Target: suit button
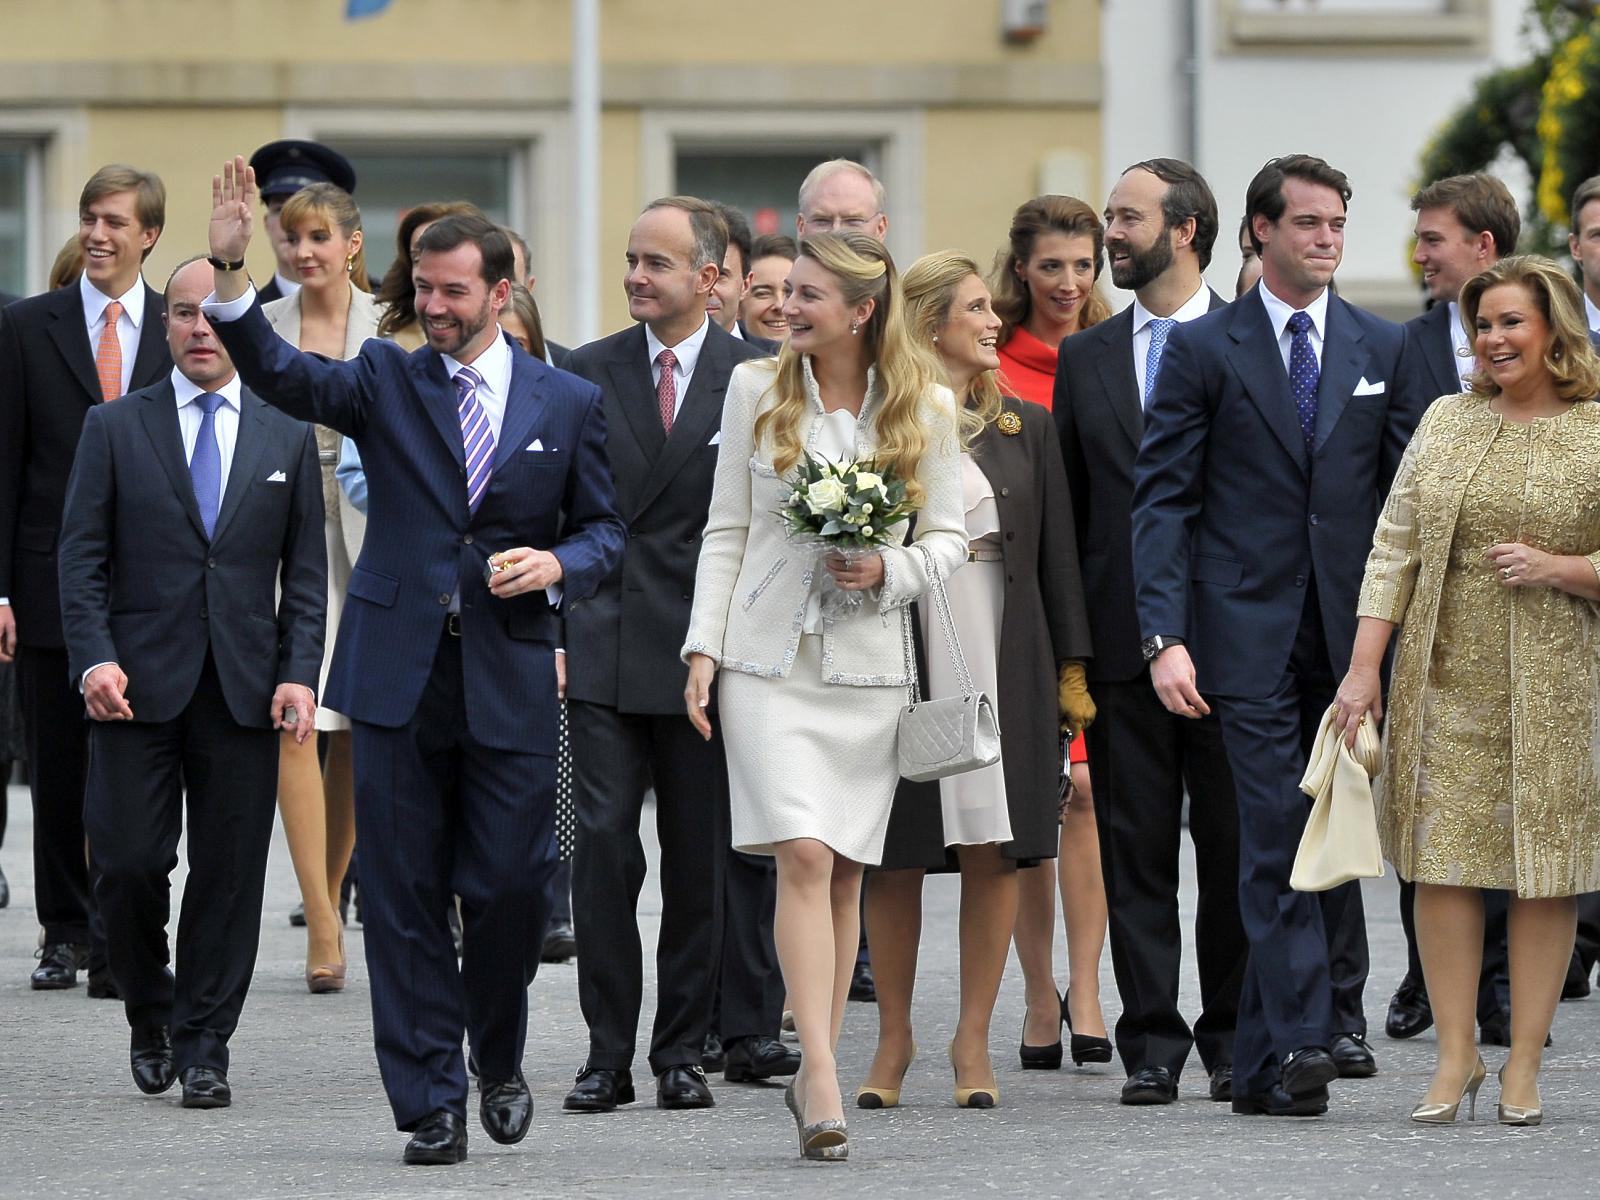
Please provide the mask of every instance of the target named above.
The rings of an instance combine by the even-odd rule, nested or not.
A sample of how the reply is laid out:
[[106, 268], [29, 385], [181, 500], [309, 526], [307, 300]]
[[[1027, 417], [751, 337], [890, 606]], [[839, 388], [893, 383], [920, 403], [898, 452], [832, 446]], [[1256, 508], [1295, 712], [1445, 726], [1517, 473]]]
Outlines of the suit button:
[[208, 619], [208, 610], [203, 607], [200, 611], [199, 615], [200, 619], [204, 620]]
[[628, 531], [628, 537], [631, 539], [638, 537], [636, 531], [630, 528]]
[[1014, 540], [1014, 531], [1006, 531], [1006, 540], [1010, 541]]
[[1294, 585], [1297, 587], [1304, 587], [1306, 583], [1306, 577], [1302, 574], [1300, 575], [1296, 575], [1294, 579]]
[[207, 563], [208, 568], [213, 569], [217, 566], [216, 561], [214, 557], [208, 558]]
[[685, 601], [689, 601], [693, 598], [691, 593], [683, 593], [681, 598]]
[[449, 594], [440, 594], [437, 599], [439, 604], [442, 606], [446, 606], [450, 603], [450, 598]]
[[468, 534], [463, 537], [463, 544], [467, 545], [471, 545], [475, 542], [472, 534]]
[[1008, 574], [1007, 579], [1007, 583], [1014, 583], [1014, 576]]
[[1319, 523], [1319, 518], [1317, 514], [1314, 513], [1309, 515], [1309, 524], [1316, 527]]
[[1000, 490], [1000, 497], [1005, 498], [1009, 496], [1009, 487], [1002, 487]]

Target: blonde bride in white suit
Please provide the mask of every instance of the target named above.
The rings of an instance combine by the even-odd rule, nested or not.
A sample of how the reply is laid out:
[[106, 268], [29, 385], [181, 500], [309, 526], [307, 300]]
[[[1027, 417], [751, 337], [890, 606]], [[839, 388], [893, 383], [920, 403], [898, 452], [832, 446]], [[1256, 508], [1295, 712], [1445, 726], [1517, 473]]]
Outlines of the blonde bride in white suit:
[[[354, 845], [353, 779], [349, 720], [320, 704], [315, 718], [318, 731], [329, 733], [326, 768], [320, 768], [314, 738], [301, 745], [291, 735], [280, 738], [279, 805], [302, 897], [308, 936], [306, 984], [313, 994], [343, 990], [346, 967], [338, 902], [341, 885]], [[367, 289], [360, 214], [350, 195], [331, 183], [317, 183], [299, 191], [286, 202], [279, 220], [291, 247], [301, 287], [296, 294], [264, 305], [263, 312], [278, 334], [297, 348], [337, 359], [354, 359], [365, 341], [377, 335], [379, 308]], [[318, 426], [316, 432], [322, 473], [328, 574], [327, 630], [320, 684], [325, 686], [348, 581], [364, 535], [365, 520], [334, 480], [341, 440], [337, 432]]]
[[[927, 564], [947, 576], [965, 561], [967, 546], [954, 403], [939, 365], [908, 333], [898, 275], [882, 243], [862, 234], [823, 234], [805, 240], [785, 286], [789, 339], [778, 357], [737, 366], [727, 390], [712, 503], [699, 561], [691, 622], [683, 657], [690, 667], [685, 701], [691, 722], [709, 738], [711, 681], [722, 667], [717, 709], [728, 758], [734, 848], [776, 857], [778, 889], [775, 935], [804, 1062], [788, 1094], [804, 1157], [838, 1161], [849, 1153], [834, 1055], [858, 944], [862, 865], [879, 862], [898, 776], [895, 727], [906, 693], [902, 632], [909, 605], [929, 587]], [[790, 489], [787, 479], [805, 451], [839, 460], [873, 456], [912, 483], [917, 546], [897, 545], [863, 559], [824, 559], [788, 541], [775, 511]], [[829, 575], [838, 588], [866, 593], [859, 608], [824, 616], [820, 599]]]

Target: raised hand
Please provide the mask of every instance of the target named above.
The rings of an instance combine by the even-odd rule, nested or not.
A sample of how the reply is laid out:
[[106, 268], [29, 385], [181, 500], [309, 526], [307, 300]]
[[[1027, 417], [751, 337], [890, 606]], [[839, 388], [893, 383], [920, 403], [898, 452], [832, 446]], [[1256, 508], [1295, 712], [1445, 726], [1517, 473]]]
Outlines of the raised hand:
[[213, 177], [212, 188], [213, 208], [209, 226], [209, 245], [212, 256], [231, 262], [243, 260], [250, 240], [255, 201], [257, 196], [254, 170], [241, 155], [223, 164], [222, 173]]

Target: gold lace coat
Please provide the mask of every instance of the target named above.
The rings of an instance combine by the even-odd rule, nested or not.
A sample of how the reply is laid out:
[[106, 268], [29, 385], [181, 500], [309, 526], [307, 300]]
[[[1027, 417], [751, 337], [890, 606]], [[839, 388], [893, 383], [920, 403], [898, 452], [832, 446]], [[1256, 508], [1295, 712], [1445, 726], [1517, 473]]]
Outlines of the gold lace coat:
[[[1447, 848], [1462, 864], [1446, 865], [1467, 880], [1498, 868], [1524, 897], [1562, 896], [1600, 889], [1600, 802], [1596, 764], [1600, 734], [1600, 605], [1552, 587], [1523, 587], [1493, 593], [1510, 608], [1458, 626], [1441, 627], [1438, 617], [1464, 497], [1503, 426], [1482, 396], [1442, 397], [1428, 410], [1408, 448], [1377, 526], [1359, 600], [1359, 614], [1401, 624], [1386, 717], [1384, 766], [1379, 793], [1379, 827], [1385, 854], [1404, 878], [1417, 879], [1423, 831], [1451, 800], [1448, 788], [1429, 789], [1422, 777], [1430, 736], [1442, 719], [1468, 726], [1474, 713], [1434, 710], [1435, 647], [1507, 638], [1510, 761], [1495, 760], [1487, 738], [1482, 763], [1468, 765], [1464, 775], [1493, 780], [1510, 810], [1512, 867], [1471, 861], [1486, 849], [1464, 840]], [[1519, 442], [1524, 462], [1493, 465], [1521, 473], [1519, 511], [1504, 515], [1517, 541], [1551, 553], [1586, 555], [1600, 572], [1600, 403], [1580, 400], [1559, 416], [1535, 421]], [[1423, 882], [1457, 882], [1439, 877], [1438, 848], [1431, 848], [1432, 870], [1422, 872]], [[1488, 546], [1456, 547], [1457, 571], [1467, 550], [1479, 554]]]

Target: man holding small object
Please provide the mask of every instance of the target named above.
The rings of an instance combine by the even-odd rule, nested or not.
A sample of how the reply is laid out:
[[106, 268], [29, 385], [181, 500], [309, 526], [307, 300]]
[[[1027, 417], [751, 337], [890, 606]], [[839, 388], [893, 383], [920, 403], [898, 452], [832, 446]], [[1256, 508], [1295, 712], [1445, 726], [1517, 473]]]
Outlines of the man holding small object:
[[[211, 285], [211, 267], [193, 258], [176, 270], [166, 289], [165, 327], [174, 367], [168, 379], [88, 411], [66, 497], [58, 560], [63, 623], [71, 682], [81, 687], [91, 723], [84, 821], [100, 870], [95, 892], [106, 927], [108, 954], [132, 1031], [129, 1061], [139, 1090], [155, 1095], [181, 1077], [184, 1108], [226, 1107], [231, 1101], [228, 1048], [255, 965], [278, 770], [277, 728], [291, 727], [302, 744], [314, 731], [315, 688], [323, 651], [327, 591], [322, 496], [314, 435], [309, 426], [271, 410], [243, 386], [198, 306]], [[177, 931], [177, 977], [167, 969], [168, 876], [176, 857], [185, 792], [187, 796], [189, 877]]]
[[[495, 318], [509, 297], [512, 251], [506, 232], [477, 214], [442, 218], [420, 237], [413, 271], [417, 310], [428, 344], [409, 354], [389, 341], [369, 340], [355, 360], [331, 362], [294, 349], [269, 328], [242, 266], [253, 222], [254, 176], [240, 157], [214, 179], [210, 232], [215, 292], [205, 308], [248, 384], [290, 415], [337, 429], [355, 441], [365, 467], [369, 524], [339, 630], [325, 701], [353, 719], [357, 821], [376, 1050], [397, 1128], [412, 1134], [403, 1159], [412, 1164], [452, 1164], [466, 1157], [464, 1030], [480, 1071], [480, 1122], [498, 1143], [521, 1141], [531, 1120], [531, 1100], [522, 1072], [528, 993], [548, 912], [544, 883], [553, 861], [558, 648], [563, 636], [558, 606], [590, 596], [620, 555], [623, 538], [605, 452], [605, 423], [598, 390], [531, 358], [501, 334]], [[465, 949], [459, 967], [445, 916], [452, 895], [460, 897]]]

